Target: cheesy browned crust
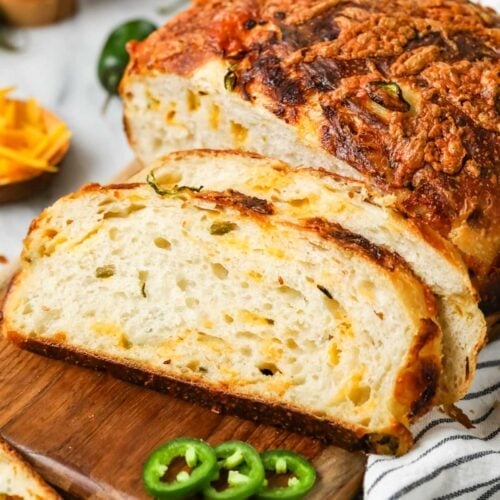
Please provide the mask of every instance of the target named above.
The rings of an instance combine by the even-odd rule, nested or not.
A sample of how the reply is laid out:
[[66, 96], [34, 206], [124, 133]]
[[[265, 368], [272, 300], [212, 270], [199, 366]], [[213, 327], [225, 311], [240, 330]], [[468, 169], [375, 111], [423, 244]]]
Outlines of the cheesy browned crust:
[[401, 211], [448, 236], [461, 250], [471, 270], [485, 286], [482, 294], [490, 309], [496, 309], [500, 299], [500, 189], [498, 183], [500, 162], [500, 16], [490, 9], [462, 0], [337, 0], [323, 1], [301, 0], [246, 0], [220, 1], [195, 2], [194, 6], [171, 21], [144, 42], [132, 44], [129, 74], [172, 73], [189, 75], [211, 59], [224, 59], [232, 70], [231, 85], [242, 98], [266, 107], [285, 122], [307, 130], [313, 129], [322, 148], [355, 168], [380, 189], [397, 193], [397, 205]]

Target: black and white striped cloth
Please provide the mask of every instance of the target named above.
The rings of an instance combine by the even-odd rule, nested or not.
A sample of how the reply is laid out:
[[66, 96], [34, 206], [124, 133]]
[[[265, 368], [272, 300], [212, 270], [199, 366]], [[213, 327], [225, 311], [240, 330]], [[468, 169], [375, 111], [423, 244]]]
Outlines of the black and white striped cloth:
[[475, 426], [471, 429], [467, 429], [436, 409], [417, 423], [412, 430], [415, 438], [415, 444], [411, 451], [402, 457], [394, 458], [375, 455], [369, 455], [364, 483], [364, 500], [422, 500], [475, 499], [479, 500], [500, 499], [500, 339], [485, 347], [480, 355], [476, 374], [469, 393], [457, 404], [467, 415]]

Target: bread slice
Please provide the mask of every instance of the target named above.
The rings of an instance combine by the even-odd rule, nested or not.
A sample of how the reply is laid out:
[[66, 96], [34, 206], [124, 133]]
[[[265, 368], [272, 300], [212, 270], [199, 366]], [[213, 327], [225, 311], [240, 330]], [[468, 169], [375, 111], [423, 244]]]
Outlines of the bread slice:
[[441, 371], [441, 332], [435, 321], [435, 305], [431, 293], [396, 255], [318, 216], [294, 221], [281, 220], [274, 202], [245, 195], [234, 190], [214, 191], [180, 187], [165, 192], [150, 177], [150, 183], [88, 187], [59, 201], [36, 218], [25, 241], [21, 270], [12, 283], [4, 305], [2, 330], [6, 337], [26, 348], [101, 368], [109, 368], [118, 375], [217, 408], [312, 435], [348, 448], [385, 453], [404, 453], [412, 442], [407, 425], [433, 405]]
[[170, 188], [177, 184], [202, 185], [207, 189], [220, 191], [234, 189], [247, 195], [268, 199], [276, 207], [276, 214], [288, 221], [310, 217], [322, 217], [400, 255], [436, 296], [439, 313], [439, 320], [443, 333], [443, 369], [438, 400], [445, 404], [451, 404], [465, 395], [475, 372], [477, 353], [485, 341], [486, 323], [477, 303], [477, 296], [471, 284], [465, 265], [454, 247], [438, 234], [422, 225], [406, 219], [390, 208], [378, 206], [375, 196], [364, 183], [356, 183], [321, 170], [311, 169], [294, 169], [282, 162], [264, 158], [254, 154], [223, 151], [202, 150], [174, 153], [162, 158], [133, 177], [131, 181], [144, 182], [151, 171], [163, 187]]
[[27, 500], [61, 500], [61, 497], [51, 488], [42, 479], [10, 446], [5, 441], [0, 438], [0, 500], [14, 500], [18, 499]]
[[491, 312], [500, 311], [500, 192], [498, 188], [500, 147], [497, 95], [499, 64], [497, 54], [500, 17], [494, 11], [465, 0], [430, 1], [398, 0], [397, 7], [389, 0], [318, 1], [314, 0], [229, 1], [206, 0], [195, 4], [171, 20], [143, 42], [130, 44], [131, 61], [121, 87], [125, 108], [125, 123], [131, 145], [145, 165], [167, 152], [199, 148], [240, 149], [278, 158], [295, 166], [320, 166], [337, 173], [362, 178], [386, 192], [394, 193], [393, 202], [407, 216], [420, 220], [450, 239], [464, 255], [480, 286], [485, 308]]

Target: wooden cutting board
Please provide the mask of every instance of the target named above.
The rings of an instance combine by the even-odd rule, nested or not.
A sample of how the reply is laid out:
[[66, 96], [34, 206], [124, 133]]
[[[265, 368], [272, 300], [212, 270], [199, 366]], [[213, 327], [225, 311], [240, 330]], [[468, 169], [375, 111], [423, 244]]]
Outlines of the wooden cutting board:
[[[108, 374], [93, 371], [26, 352], [0, 338], [0, 434], [24, 455], [48, 481], [75, 496], [94, 499], [148, 498], [142, 490], [141, 469], [147, 455], [161, 443], [174, 437], [187, 436], [202, 438], [214, 445], [229, 439], [239, 439], [249, 442], [260, 451], [273, 448], [284, 448], [296, 451], [310, 458], [320, 474], [318, 484], [308, 498], [319, 500], [352, 498], [360, 489], [365, 467], [365, 457], [361, 454], [353, 454], [332, 446], [326, 447], [316, 440], [268, 426], [259, 425], [236, 417], [217, 414], [207, 409], [140, 387], [113, 378]], [[122, 171], [115, 181], [125, 180], [139, 168], [135, 162]], [[12, 264], [7, 275], [15, 272], [16, 265]]]

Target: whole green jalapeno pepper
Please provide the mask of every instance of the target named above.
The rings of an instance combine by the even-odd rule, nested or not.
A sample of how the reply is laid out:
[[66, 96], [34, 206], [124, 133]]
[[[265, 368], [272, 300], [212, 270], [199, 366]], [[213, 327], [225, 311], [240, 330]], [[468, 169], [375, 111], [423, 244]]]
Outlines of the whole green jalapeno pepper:
[[118, 87], [129, 60], [129, 55], [126, 50], [126, 44], [131, 40], [142, 41], [158, 27], [149, 21], [142, 19], [135, 19], [124, 23], [113, 30], [107, 39], [104, 45], [99, 58], [97, 70], [99, 80], [102, 85], [110, 95], [118, 93]]

